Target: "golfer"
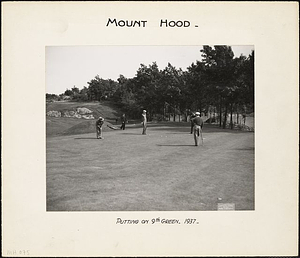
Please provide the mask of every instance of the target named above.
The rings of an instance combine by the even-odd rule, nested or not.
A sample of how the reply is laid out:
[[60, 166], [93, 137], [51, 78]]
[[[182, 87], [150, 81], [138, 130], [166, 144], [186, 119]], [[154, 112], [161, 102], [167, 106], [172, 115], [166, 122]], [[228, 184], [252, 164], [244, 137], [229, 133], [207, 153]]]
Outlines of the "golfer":
[[124, 113], [121, 117], [121, 123], [122, 123], [120, 128], [121, 130], [125, 130], [126, 118], [126, 117]]
[[147, 123], [146, 111], [147, 112], [146, 110], [143, 110], [142, 116], [142, 120], [141, 124], [143, 125], [143, 129], [142, 134], [145, 135], [146, 135]]
[[199, 140], [200, 132], [202, 136], [202, 133], [203, 121], [200, 116], [200, 114], [201, 113], [197, 112], [195, 113], [196, 117], [192, 119], [193, 127], [194, 138], [195, 142], [195, 146], [198, 146], [199, 144]]
[[190, 117], [191, 127], [191, 132], [189, 133], [193, 134], [194, 125], [192, 119], [195, 118], [195, 113], [191, 113]]
[[102, 127], [104, 123], [104, 118], [100, 116], [97, 120], [96, 123], [96, 133], [97, 139], [103, 139], [102, 134]]

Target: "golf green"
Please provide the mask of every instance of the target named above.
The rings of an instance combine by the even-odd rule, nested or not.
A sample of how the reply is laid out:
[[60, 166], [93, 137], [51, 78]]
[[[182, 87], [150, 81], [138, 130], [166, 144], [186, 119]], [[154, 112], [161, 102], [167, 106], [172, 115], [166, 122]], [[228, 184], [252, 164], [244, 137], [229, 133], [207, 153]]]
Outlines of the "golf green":
[[220, 128], [214, 125], [205, 125], [203, 130], [204, 144], [199, 146], [194, 146], [194, 139], [190, 131], [189, 123], [170, 123], [163, 123], [149, 124], [147, 135], [142, 135], [141, 125], [129, 127], [124, 130], [111, 130], [103, 132], [104, 140], [96, 139], [96, 133], [51, 137], [47, 137], [47, 186], [47, 211], [205, 211], [218, 210], [218, 207], [232, 207], [236, 210], [254, 210], [254, 133]]

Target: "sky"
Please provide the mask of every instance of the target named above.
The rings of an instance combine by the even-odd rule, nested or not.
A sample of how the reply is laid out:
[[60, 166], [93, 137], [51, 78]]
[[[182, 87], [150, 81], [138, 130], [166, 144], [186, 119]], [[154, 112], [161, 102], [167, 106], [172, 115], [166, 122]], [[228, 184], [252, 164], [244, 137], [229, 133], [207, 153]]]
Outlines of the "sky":
[[[55, 94], [59, 94], [64, 93], [66, 89], [70, 89], [75, 86], [81, 90], [84, 86], [88, 86], [88, 82], [92, 80], [97, 75], [104, 79], [108, 79], [117, 80], [121, 74], [127, 78], [133, 78], [142, 63], [147, 66], [155, 62], [162, 71], [169, 63], [178, 69], [180, 68], [185, 71], [191, 64], [201, 59], [201, 52], [202, 46], [52, 46], [46, 48], [46, 93]], [[247, 57], [255, 47], [253, 46], [231, 46], [236, 58], [242, 54]]]

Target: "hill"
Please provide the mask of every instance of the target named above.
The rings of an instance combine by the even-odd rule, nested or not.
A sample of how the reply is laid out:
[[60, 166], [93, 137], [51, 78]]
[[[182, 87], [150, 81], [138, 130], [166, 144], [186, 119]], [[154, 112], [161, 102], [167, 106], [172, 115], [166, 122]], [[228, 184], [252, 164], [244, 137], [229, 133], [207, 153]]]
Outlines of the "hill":
[[[100, 116], [105, 117], [105, 122], [103, 128], [104, 131], [110, 131], [106, 124], [120, 126], [120, 118], [123, 112], [118, 108], [114, 102], [107, 101], [97, 102], [82, 102], [60, 101], [55, 102], [46, 103], [46, 135], [49, 136], [72, 135], [90, 133], [95, 133], [95, 120]], [[241, 125], [237, 129], [254, 131], [254, 113], [251, 114], [248, 114], [245, 123], [246, 127]], [[202, 117], [206, 123], [209, 123], [208, 117]], [[129, 123], [136, 123], [137, 121], [133, 120]], [[234, 115], [234, 122], [236, 121], [236, 117]], [[228, 117], [228, 124], [231, 118]], [[117, 118], [119, 122], [115, 122]], [[241, 118], [239, 122], [241, 123]]]
[[[106, 123], [116, 124], [116, 119], [119, 119], [122, 113], [122, 111], [116, 107], [114, 103], [108, 101], [102, 102], [79, 102], [60, 101], [56, 102], [46, 103], [46, 136], [52, 136], [65, 135], [87, 133], [95, 132], [95, 120], [100, 116], [104, 117]], [[102, 130], [107, 130], [106, 124]]]

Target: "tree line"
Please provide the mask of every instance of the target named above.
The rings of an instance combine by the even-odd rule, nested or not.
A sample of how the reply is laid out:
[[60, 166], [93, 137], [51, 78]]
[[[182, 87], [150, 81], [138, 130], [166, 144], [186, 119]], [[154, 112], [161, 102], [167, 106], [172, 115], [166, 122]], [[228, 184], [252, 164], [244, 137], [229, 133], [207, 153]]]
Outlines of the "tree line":
[[182, 116], [186, 119], [191, 111], [199, 111], [208, 115], [219, 123], [224, 129], [229, 116], [230, 118], [230, 126], [233, 127], [233, 113], [238, 114], [254, 111], [254, 51], [247, 57], [243, 55], [234, 58], [234, 54], [230, 46], [204, 46], [200, 53], [203, 60], [192, 63], [185, 72], [180, 68], [178, 69], [169, 63], [163, 70], [160, 70], [155, 62], [147, 66], [142, 63], [133, 78], [127, 78], [122, 75], [116, 81], [109, 79], [103, 79], [98, 75], [88, 82], [88, 87], [84, 87], [80, 90], [74, 86], [71, 90], [67, 89], [64, 93], [59, 96], [52, 94], [48, 94], [48, 98], [57, 99], [67, 96], [73, 100], [82, 101], [94, 101], [111, 100], [117, 103], [122, 110], [131, 118], [139, 118], [142, 109], [147, 109], [150, 121], [154, 117], [161, 120], [173, 118], [175, 122], [175, 116]]

